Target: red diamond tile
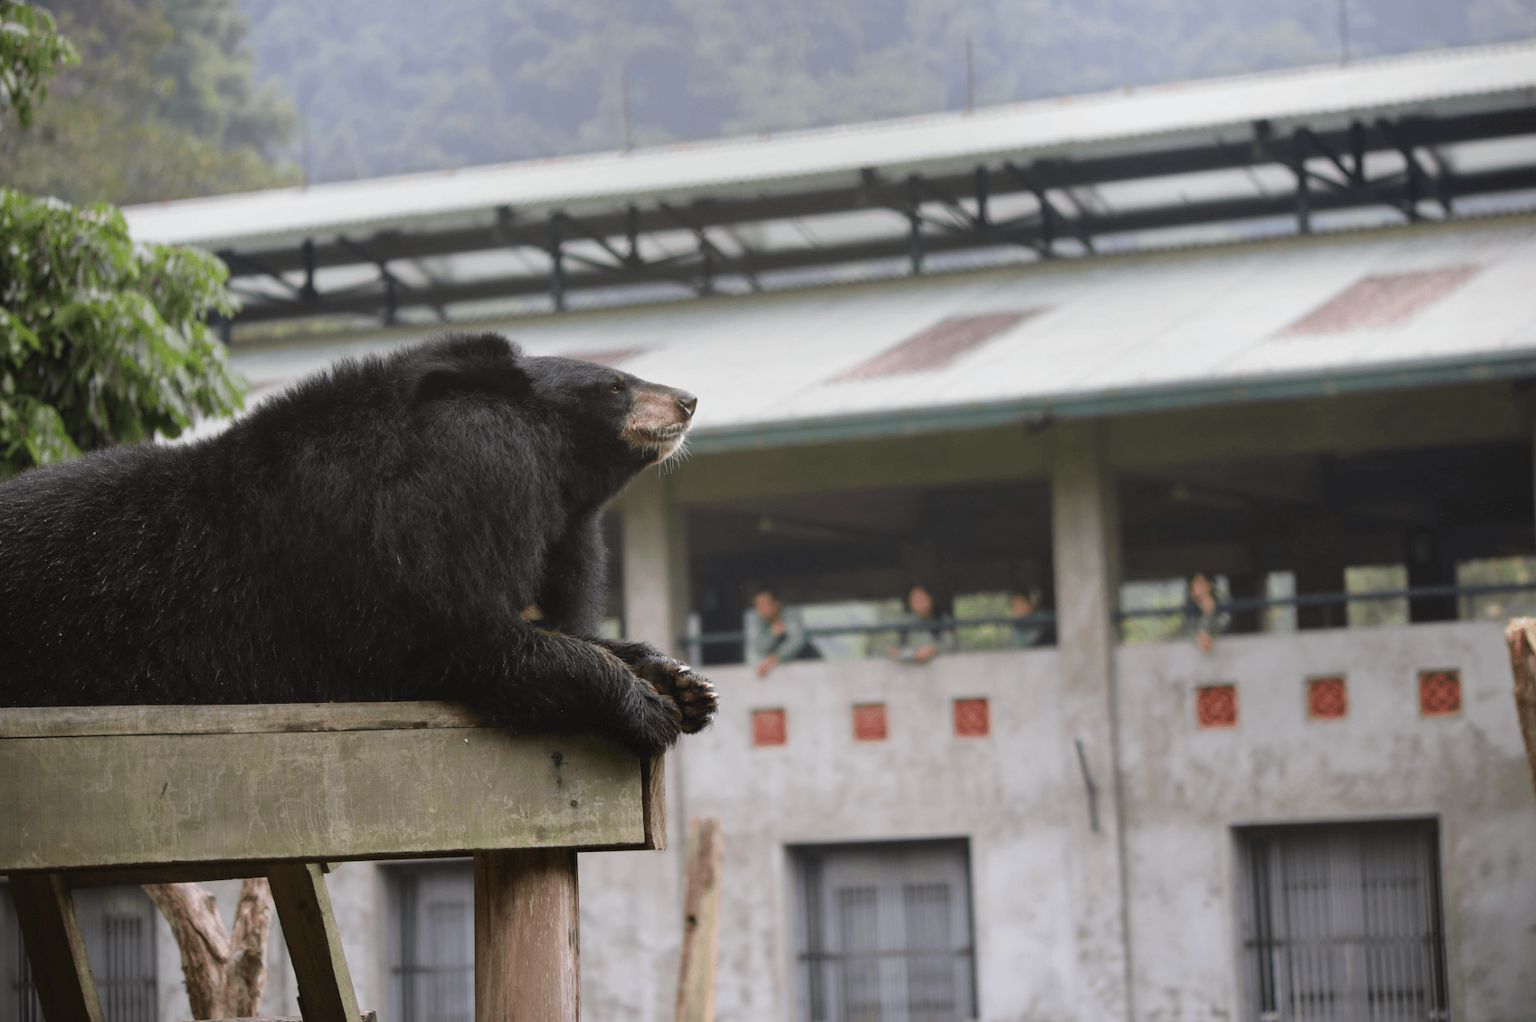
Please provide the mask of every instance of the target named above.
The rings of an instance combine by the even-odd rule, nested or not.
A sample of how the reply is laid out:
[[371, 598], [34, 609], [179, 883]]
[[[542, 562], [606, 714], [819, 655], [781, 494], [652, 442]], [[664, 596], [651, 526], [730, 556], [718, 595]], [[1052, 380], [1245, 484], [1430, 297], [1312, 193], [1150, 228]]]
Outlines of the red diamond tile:
[[765, 709], [752, 711], [753, 746], [778, 746], [787, 744], [787, 712], [782, 709]]
[[854, 736], [857, 741], [874, 742], [887, 740], [888, 734], [887, 708], [885, 704], [862, 704], [853, 706], [852, 713]]
[[1348, 713], [1348, 698], [1346, 677], [1341, 676], [1311, 678], [1307, 683], [1308, 711], [1310, 719], [1319, 720], [1343, 719]]
[[953, 706], [954, 729], [956, 737], [969, 738], [987, 737], [990, 733], [990, 722], [989, 703], [986, 698], [954, 699]]
[[1236, 685], [1224, 684], [1200, 687], [1197, 691], [1197, 722], [1201, 729], [1227, 728], [1236, 727], [1238, 711]]
[[1426, 717], [1459, 715], [1462, 709], [1461, 679], [1458, 670], [1420, 671], [1419, 678], [1419, 693], [1421, 714]]

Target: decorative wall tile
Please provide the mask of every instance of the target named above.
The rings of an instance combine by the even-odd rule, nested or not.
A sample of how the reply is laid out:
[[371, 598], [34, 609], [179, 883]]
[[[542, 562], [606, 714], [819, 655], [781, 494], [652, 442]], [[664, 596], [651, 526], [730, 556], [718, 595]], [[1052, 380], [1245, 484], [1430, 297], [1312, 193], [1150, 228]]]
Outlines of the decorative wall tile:
[[1348, 701], [1347, 680], [1343, 675], [1312, 678], [1307, 681], [1308, 716], [1314, 720], [1333, 720], [1345, 718], [1348, 713]]
[[752, 711], [753, 746], [780, 746], [787, 744], [787, 712], [782, 709], [763, 709]]
[[954, 699], [953, 710], [955, 736], [965, 738], [975, 738], [988, 737], [990, 733], [990, 720], [989, 701], [985, 698]]
[[1461, 680], [1459, 670], [1435, 670], [1419, 672], [1419, 697], [1421, 714], [1426, 717], [1452, 716], [1459, 715], [1462, 709]]
[[1232, 684], [1221, 684], [1198, 687], [1196, 705], [1198, 726], [1202, 729], [1229, 728], [1237, 726], [1238, 708], [1236, 686]]
[[887, 705], [880, 703], [855, 705], [852, 709], [853, 732], [855, 740], [863, 742], [875, 742], [887, 740], [888, 734]]

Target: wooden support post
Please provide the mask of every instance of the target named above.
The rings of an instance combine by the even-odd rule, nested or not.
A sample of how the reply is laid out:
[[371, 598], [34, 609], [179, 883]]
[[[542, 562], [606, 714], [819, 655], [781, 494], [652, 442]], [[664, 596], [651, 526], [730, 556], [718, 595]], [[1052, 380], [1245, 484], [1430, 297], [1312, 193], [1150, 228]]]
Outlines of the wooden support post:
[[61, 874], [13, 873], [9, 877], [12, 896], [25, 943], [35, 986], [46, 1022], [103, 1022], [104, 1017], [70, 892]]
[[272, 898], [277, 911], [295, 974], [304, 1022], [355, 1022], [359, 1017], [358, 1006], [328, 894], [321, 865], [313, 863], [282, 863], [269, 865], [268, 876]]
[[474, 855], [475, 940], [475, 1022], [579, 1022], [579, 925], [576, 851], [564, 847], [504, 851], [477, 851]]
[[723, 846], [719, 820], [696, 817], [691, 820], [685, 860], [687, 881], [684, 910], [684, 931], [675, 1022], [714, 1022], [721, 892], [720, 875]]
[[1516, 710], [1526, 749], [1533, 782], [1536, 786], [1536, 618], [1517, 618], [1510, 621], [1505, 632], [1513, 678]]

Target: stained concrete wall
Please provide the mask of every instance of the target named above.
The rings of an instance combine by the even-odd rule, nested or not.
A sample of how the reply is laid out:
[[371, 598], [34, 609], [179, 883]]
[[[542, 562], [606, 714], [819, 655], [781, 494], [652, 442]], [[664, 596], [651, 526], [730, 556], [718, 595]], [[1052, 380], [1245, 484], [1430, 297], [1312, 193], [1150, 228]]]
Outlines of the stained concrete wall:
[[[1241, 1018], [1233, 826], [1255, 823], [1432, 816], [1440, 821], [1453, 1018], [1470, 1022], [1536, 1019], [1536, 805], [1514, 716], [1500, 631], [1494, 624], [1453, 623], [1378, 630], [1227, 638], [1207, 657], [1185, 643], [1119, 649], [1115, 654], [1125, 826], [1133, 1017], [1148, 1022]], [[685, 774], [690, 812], [721, 817], [727, 841], [719, 1006], [721, 1022], [795, 1018], [791, 893], [786, 844], [965, 835], [971, 840], [981, 1018], [998, 1022], [1076, 1018], [1086, 987], [1106, 982], [1075, 950], [1080, 914], [1069, 880], [1090, 834], [1082, 774], [1065, 768], [1073, 754], [1062, 712], [1055, 651], [960, 655], [919, 667], [882, 662], [793, 664], [762, 681], [741, 667], [715, 670], [725, 709], [715, 728], [689, 741]], [[1418, 714], [1417, 670], [1451, 667], [1462, 671], [1465, 707], [1460, 717], [1425, 719]], [[1349, 676], [1350, 714], [1343, 721], [1309, 722], [1304, 703], [1306, 677], [1341, 672]], [[1240, 723], [1232, 730], [1202, 731], [1195, 726], [1195, 687], [1231, 681], [1239, 686]], [[992, 699], [992, 738], [956, 739], [951, 731], [950, 699], [975, 696]], [[888, 703], [892, 733], [885, 744], [853, 741], [850, 707], [870, 700]], [[749, 711], [772, 706], [789, 711], [788, 745], [752, 748]], [[584, 945], [604, 940], [600, 927], [584, 932]]]
[[[1453, 1019], [1473, 1022], [1536, 1019], [1536, 804], [1513, 706], [1508, 664], [1499, 625], [1449, 622], [1400, 628], [1225, 638], [1208, 657], [1186, 644], [1131, 647], [1117, 653], [1134, 992], [1137, 1018], [1149, 1022], [1239, 1018], [1233, 824], [1427, 816], [1439, 819]], [[1423, 718], [1418, 710], [1417, 673], [1442, 667], [1461, 670], [1464, 711], [1457, 717]], [[1201, 731], [1194, 728], [1196, 687], [1215, 682], [1237, 683], [1240, 716], [1234, 729]], [[1305, 679], [1339, 672], [1348, 678], [1349, 715], [1341, 721], [1309, 721], [1306, 712]]]

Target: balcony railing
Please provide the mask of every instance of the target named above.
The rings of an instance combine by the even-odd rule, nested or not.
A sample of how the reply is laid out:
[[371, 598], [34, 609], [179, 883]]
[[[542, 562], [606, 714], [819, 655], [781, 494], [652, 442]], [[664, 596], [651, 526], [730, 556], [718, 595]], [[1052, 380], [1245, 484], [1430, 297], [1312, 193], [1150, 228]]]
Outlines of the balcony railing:
[[[1218, 615], [1248, 612], [1261, 612], [1276, 608], [1345, 607], [1350, 604], [1388, 601], [1456, 598], [1536, 592], [1536, 581], [1492, 584], [1419, 586], [1355, 592], [1313, 593], [1279, 597], [1261, 597], [1218, 600], [1215, 608]], [[947, 632], [986, 626], [1005, 626], [1022, 630], [1051, 628], [1057, 623], [1054, 611], [1044, 610], [1027, 616], [1017, 617], [1006, 616], [954, 618], [950, 617], [919, 621], [894, 621], [805, 628], [808, 638], [898, 633], [904, 630]], [[747, 635], [744, 631], [723, 631], [680, 635], [676, 641], [683, 647], [698, 651], [705, 647], [742, 643]], [[1118, 622], [1134, 619], [1193, 616], [1189, 604], [1116, 610], [1115, 617]], [[1325, 627], [1337, 627], [1331, 614], [1325, 614]]]

